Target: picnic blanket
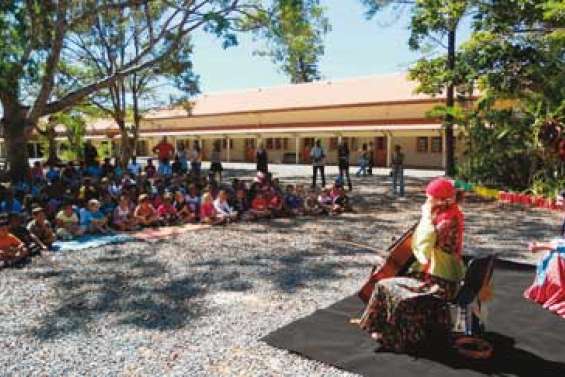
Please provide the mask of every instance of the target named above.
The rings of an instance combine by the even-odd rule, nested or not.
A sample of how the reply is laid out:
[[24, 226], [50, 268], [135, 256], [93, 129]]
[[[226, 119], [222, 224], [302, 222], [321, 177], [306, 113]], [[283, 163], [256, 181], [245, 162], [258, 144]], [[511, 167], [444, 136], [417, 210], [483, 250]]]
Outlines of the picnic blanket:
[[60, 240], [55, 242], [53, 246], [53, 251], [75, 251], [98, 247], [113, 244], [119, 244], [135, 240], [135, 238], [127, 234], [108, 234], [106, 235], [86, 235], [72, 240], [64, 241]]
[[179, 226], [173, 226], [153, 228], [145, 228], [144, 230], [137, 232], [131, 235], [136, 239], [146, 241], [151, 240], [158, 240], [166, 238], [175, 237], [181, 234], [192, 231], [203, 229], [210, 227], [210, 225], [200, 224], [186, 224]]
[[320, 361], [350, 372], [370, 377], [444, 377], [449, 376], [458, 377], [501, 376], [510, 377], [565, 376], [565, 321], [522, 297], [523, 290], [529, 285], [534, 274], [534, 268], [498, 263], [494, 273], [495, 296], [489, 307], [489, 320], [487, 324], [487, 339], [493, 344], [494, 352], [492, 359], [480, 361], [465, 359], [444, 346], [430, 347], [419, 355], [396, 354], [376, 350], [377, 345], [368, 334], [349, 322], [351, 318], [359, 317], [365, 306], [356, 296], [351, 296], [283, 327], [266, 336], [262, 340], [274, 347], [288, 350], [307, 358]]

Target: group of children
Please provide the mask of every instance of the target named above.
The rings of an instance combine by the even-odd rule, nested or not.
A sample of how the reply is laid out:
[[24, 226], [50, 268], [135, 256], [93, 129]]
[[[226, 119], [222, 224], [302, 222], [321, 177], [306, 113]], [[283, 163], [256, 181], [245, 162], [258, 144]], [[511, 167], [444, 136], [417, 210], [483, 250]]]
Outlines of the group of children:
[[126, 171], [113, 165], [108, 159], [101, 165], [91, 166], [70, 163], [61, 168], [52, 165], [45, 170], [39, 163], [35, 163], [31, 171], [31, 180], [13, 185], [0, 185], [0, 266], [18, 264], [37, 254], [49, 249], [56, 240], [68, 240], [87, 234], [99, 234], [134, 231], [147, 227], [153, 227], [197, 223], [217, 225], [240, 220], [249, 221], [266, 218], [308, 215], [335, 215], [350, 209], [349, 200], [339, 179], [332, 187], [306, 190], [303, 185], [288, 185], [283, 188], [278, 179], [259, 171], [251, 183], [236, 179], [229, 184], [219, 184], [213, 175], [207, 177], [185, 171], [171, 173], [169, 169], [157, 169], [150, 160], [142, 169], [134, 160]]

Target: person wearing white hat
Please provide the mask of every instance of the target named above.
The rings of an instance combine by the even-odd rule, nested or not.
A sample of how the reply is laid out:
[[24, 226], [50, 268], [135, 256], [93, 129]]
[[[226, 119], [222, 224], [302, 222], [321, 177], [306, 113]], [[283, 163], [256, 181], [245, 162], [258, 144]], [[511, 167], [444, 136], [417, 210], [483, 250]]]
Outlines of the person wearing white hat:
[[109, 233], [112, 231], [108, 226], [108, 220], [104, 214], [100, 211], [101, 203], [96, 199], [90, 199], [87, 204], [87, 207], [80, 210], [80, 225], [84, 233], [89, 233], [93, 234], [100, 233]]

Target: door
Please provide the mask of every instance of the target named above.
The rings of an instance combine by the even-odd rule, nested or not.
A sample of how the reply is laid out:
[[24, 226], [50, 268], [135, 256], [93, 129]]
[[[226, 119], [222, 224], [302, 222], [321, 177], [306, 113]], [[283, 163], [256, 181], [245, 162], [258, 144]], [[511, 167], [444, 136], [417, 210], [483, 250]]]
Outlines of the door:
[[386, 137], [375, 137], [374, 140], [374, 154], [375, 166], [380, 167], [385, 167], [386, 165], [387, 153], [387, 142]]

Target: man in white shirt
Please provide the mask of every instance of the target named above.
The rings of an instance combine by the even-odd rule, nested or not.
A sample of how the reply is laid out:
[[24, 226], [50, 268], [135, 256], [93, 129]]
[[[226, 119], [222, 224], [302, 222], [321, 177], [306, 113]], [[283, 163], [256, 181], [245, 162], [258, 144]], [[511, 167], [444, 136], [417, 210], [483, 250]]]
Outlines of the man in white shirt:
[[315, 145], [310, 152], [310, 156], [312, 161], [313, 168], [313, 172], [312, 187], [316, 187], [317, 176], [317, 172], [319, 169], [320, 173], [322, 182], [322, 187], [325, 187], [326, 184], [325, 179], [324, 165], [326, 156], [324, 149], [321, 146], [321, 140], [317, 139]]

